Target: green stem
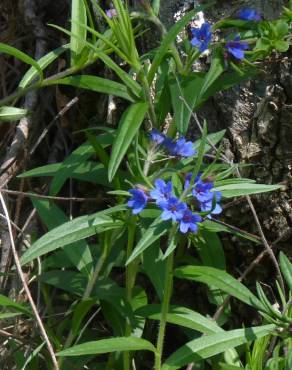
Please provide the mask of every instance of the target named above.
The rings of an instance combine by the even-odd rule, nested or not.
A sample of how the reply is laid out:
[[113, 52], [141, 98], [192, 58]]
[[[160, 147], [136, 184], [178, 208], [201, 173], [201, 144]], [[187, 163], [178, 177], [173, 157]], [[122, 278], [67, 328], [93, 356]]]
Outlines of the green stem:
[[[87, 286], [83, 295], [81, 301], [84, 301], [89, 298], [97, 280], [100, 274], [101, 269], [102, 269], [107, 258], [110, 250], [111, 244], [110, 240], [111, 238], [110, 233], [105, 233], [104, 240], [104, 246], [102, 254], [99, 259], [92, 274], [92, 275], [89, 280]], [[71, 329], [63, 347], [63, 349], [65, 349], [71, 346], [75, 337], [72, 330]], [[58, 363], [61, 368], [64, 358], [60, 356]]]
[[[135, 284], [136, 277], [138, 265], [135, 259], [133, 262], [126, 266], [126, 300], [128, 304], [131, 304], [132, 296], [132, 291]], [[127, 260], [132, 253], [134, 245], [136, 228], [135, 215], [130, 221], [128, 229], [127, 257]], [[124, 370], [130, 370], [130, 351], [125, 351], [123, 355], [123, 364]], [[130, 336], [132, 331], [132, 327], [128, 317], [126, 323], [125, 332], [125, 336]]]
[[195, 60], [199, 57], [200, 53], [199, 51], [195, 51], [192, 55], [189, 55], [191, 56], [187, 58], [186, 64], [182, 72], [183, 75], [187, 76], [190, 71], [191, 68]]
[[[161, 367], [163, 351], [164, 339], [167, 320], [167, 316], [169, 309], [170, 301], [172, 293], [173, 281], [173, 265], [174, 251], [167, 257], [165, 276], [165, 283], [161, 314], [160, 324], [157, 342], [157, 347], [156, 345], [157, 352], [155, 356], [155, 363], [154, 370], [161, 370]], [[173, 228], [170, 234], [169, 240], [171, 241], [175, 228]]]

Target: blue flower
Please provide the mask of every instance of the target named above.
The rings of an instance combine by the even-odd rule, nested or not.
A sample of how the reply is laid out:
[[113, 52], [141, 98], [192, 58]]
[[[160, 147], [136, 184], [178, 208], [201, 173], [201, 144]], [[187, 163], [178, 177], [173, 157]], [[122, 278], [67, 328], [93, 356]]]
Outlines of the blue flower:
[[160, 179], [156, 179], [158, 180], [155, 180], [155, 189], [151, 190], [150, 195], [152, 198], [156, 200], [156, 204], [158, 204], [160, 202], [167, 201], [172, 195], [172, 184], [170, 181], [166, 184], [164, 180]]
[[129, 192], [130, 193], [132, 194], [132, 198], [127, 202], [128, 207], [129, 207], [133, 209], [133, 214], [137, 214], [141, 212], [145, 207], [147, 203], [148, 198], [144, 191], [143, 191], [139, 189], [130, 189]]
[[236, 36], [234, 40], [232, 41], [228, 41], [225, 46], [228, 52], [236, 58], [236, 59], [241, 60], [244, 58], [244, 50], [247, 50], [249, 47], [247, 43], [245, 42], [240, 42], [240, 36]]
[[243, 19], [241, 20], [254, 21], [259, 21], [261, 20], [261, 16], [255, 9], [249, 8], [242, 8], [238, 13], [238, 18]]
[[209, 202], [210, 200], [212, 203], [213, 196], [214, 198], [214, 193], [213, 193], [210, 191], [214, 186], [212, 182], [203, 182], [200, 178], [198, 175], [195, 181], [195, 186], [193, 190], [192, 191], [193, 196], [201, 203]]
[[174, 197], [170, 197], [167, 201], [163, 201], [158, 203], [158, 205], [163, 211], [161, 215], [162, 220], [167, 220], [172, 219], [172, 221], [178, 221], [182, 219], [184, 211], [187, 209], [187, 205], [185, 203], [181, 202], [176, 198]]
[[180, 224], [179, 228], [182, 233], [185, 233], [189, 231], [189, 230], [195, 233], [198, 229], [198, 227], [197, 223], [202, 221], [202, 219], [199, 215], [192, 213], [188, 208], [184, 213], [182, 219], [180, 220]]
[[154, 130], [153, 128], [149, 134], [151, 140], [155, 142], [155, 143], [159, 145], [163, 143], [164, 142], [166, 138], [165, 135], [160, 132], [156, 129], [154, 127]]
[[186, 157], [190, 157], [194, 155], [196, 152], [196, 151], [193, 147], [193, 143], [190, 141], [185, 141], [187, 140], [183, 137], [180, 137], [175, 144], [172, 150], [172, 154], [176, 156]]
[[215, 192], [211, 192], [212, 196], [213, 197], [209, 200], [205, 202], [202, 202], [200, 206], [201, 206], [201, 211], [204, 212], [210, 212], [210, 214], [206, 217], [211, 218], [211, 215], [214, 214], [216, 215], [221, 213], [222, 212], [222, 208], [218, 202], [221, 200], [221, 196], [222, 196], [221, 192], [217, 191]]
[[165, 139], [163, 143], [162, 144], [169, 152], [173, 154], [176, 144], [175, 141], [174, 141], [170, 138], [169, 137], [165, 137]]
[[205, 22], [200, 28], [192, 28], [191, 31], [193, 35], [193, 39], [191, 40], [191, 44], [199, 49], [200, 52], [204, 52], [208, 47], [209, 44], [211, 40], [212, 34], [210, 30], [211, 30], [211, 26], [209, 23]]

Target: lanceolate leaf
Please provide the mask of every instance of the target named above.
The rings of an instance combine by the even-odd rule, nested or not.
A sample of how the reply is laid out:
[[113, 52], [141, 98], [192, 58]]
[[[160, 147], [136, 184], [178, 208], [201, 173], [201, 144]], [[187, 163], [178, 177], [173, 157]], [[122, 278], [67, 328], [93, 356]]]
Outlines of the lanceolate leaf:
[[23, 62], [32, 66], [37, 70], [41, 80], [43, 79], [43, 74], [41, 69], [37, 62], [29, 56], [21, 51], [11, 46], [1, 43], [0, 44], [0, 53], [2, 52], [13, 56]]
[[265, 312], [265, 310], [263, 306], [256, 296], [247, 288], [241, 283], [231, 276], [224, 271], [212, 267], [204, 266], [184, 266], [178, 268], [174, 271], [174, 275], [179, 278], [187, 279], [196, 281], [201, 282], [210, 286], [214, 286], [231, 295], [242, 301], [247, 304], [261, 310]]
[[[93, 261], [90, 249], [85, 240], [80, 240], [75, 244], [69, 244], [63, 248], [63, 252], [64, 251], [67, 258], [72, 262], [75, 267], [89, 277], [93, 268]], [[68, 221], [68, 218], [59, 207], [52, 202], [42, 199], [32, 198], [32, 202], [38, 213], [45, 224], [49, 230], [51, 230], [60, 225]]]
[[195, 107], [199, 96], [203, 81], [203, 78], [201, 74], [194, 74], [196, 75], [180, 78], [182, 79], [176, 78], [170, 81], [170, 86], [171, 98], [174, 111], [175, 119], [175, 123], [178, 130], [182, 135], [186, 134], [191, 116], [192, 115], [192, 111]]
[[163, 365], [162, 370], [174, 370], [182, 368], [185, 365], [194, 361], [199, 361], [213, 356], [223, 352], [228, 349], [236, 347], [245, 343], [262, 337], [271, 333], [275, 329], [275, 325], [266, 325], [264, 326], [242, 329], [238, 329], [227, 332], [213, 334], [201, 337], [187, 343], [175, 352], [167, 359]]
[[224, 66], [223, 62], [222, 53], [220, 49], [216, 50], [216, 51], [212, 60], [211, 66], [203, 81], [202, 85], [198, 99], [199, 100], [203, 99], [206, 92], [224, 71]]
[[72, 66], [76, 65], [78, 61], [84, 47], [86, 39], [87, 31], [85, 27], [80, 25], [82, 24], [87, 25], [86, 6], [85, 8], [84, 0], [72, 0], [71, 17], [71, 32], [72, 34], [70, 42], [71, 56], [71, 64]]
[[[206, 317], [190, 309], [185, 307], [175, 306], [171, 306], [167, 315], [167, 322], [177, 325], [189, 328], [206, 334], [210, 334], [224, 332], [224, 330], [218, 326], [214, 320], [206, 318]], [[150, 305], [144, 306], [135, 311], [136, 314], [154, 320], [161, 320], [161, 305], [157, 304], [152, 304]]]
[[103, 339], [98, 341], [87, 342], [80, 344], [64, 350], [56, 354], [58, 356], [69, 356], [92, 355], [108, 353], [118, 351], [127, 351], [146, 350], [156, 352], [155, 347], [148, 341], [144, 339], [133, 337], [118, 337], [114, 338]]
[[148, 103], [144, 102], [133, 104], [125, 111], [120, 120], [117, 135], [114, 141], [111, 156], [109, 163], [108, 174], [109, 181], [113, 181], [112, 180], [115, 174], [118, 169], [121, 162], [137, 132], [144, 118], [148, 108]]
[[141, 239], [133, 251], [131, 255], [127, 261], [126, 264], [128, 264], [134, 260], [137, 257], [153, 243], [163, 235], [167, 232], [166, 222], [160, 219], [162, 218], [158, 217], [149, 227], [143, 235]]
[[16, 121], [27, 115], [28, 111], [25, 109], [18, 108], [14, 107], [2, 106], [4, 107], [0, 107], [0, 122], [3, 121]]
[[[43, 70], [48, 66], [55, 60], [63, 53], [70, 48], [70, 44], [66, 44], [50, 52], [38, 60], [37, 62], [42, 71]], [[25, 88], [27, 86], [36, 78], [39, 73], [37, 69], [35, 67], [31, 67], [25, 74], [21, 80], [19, 84], [20, 89], [21, 88]]]
[[29, 309], [28, 309], [24, 306], [16, 302], [5, 296], [0, 294], [0, 307], [6, 307], [11, 308], [19, 312], [24, 313], [28, 315], [31, 315], [31, 313]]
[[117, 220], [115, 221], [102, 211], [92, 215], [79, 217], [60, 226], [53, 229], [36, 241], [23, 255], [20, 263], [25, 264], [47, 253], [55, 250], [59, 248], [86, 238], [98, 233], [117, 228], [122, 227], [123, 223]]
[[235, 184], [231, 184], [222, 186], [218, 186], [213, 189], [215, 191], [219, 191], [221, 192], [223, 197], [228, 198], [253, 194], [263, 193], [267, 192], [281, 189], [283, 187], [280, 185], [267, 185], [263, 184], [245, 183], [237, 184], [239, 183]]
[[101, 93], [118, 96], [134, 103], [134, 99], [129, 95], [127, 87], [120, 83], [106, 79], [95, 76], [89, 75], [79, 75], [77, 76], [72, 76], [68, 77], [58, 80], [54, 80], [54, 83], [58, 84], [69, 85], [84, 89], [86, 89]]

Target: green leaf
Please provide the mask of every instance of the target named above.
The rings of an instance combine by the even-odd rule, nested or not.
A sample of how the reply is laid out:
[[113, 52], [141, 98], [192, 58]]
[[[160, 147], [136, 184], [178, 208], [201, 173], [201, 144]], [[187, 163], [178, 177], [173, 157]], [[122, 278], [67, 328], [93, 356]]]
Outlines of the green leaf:
[[283, 39], [289, 32], [289, 27], [286, 21], [285, 21], [281, 19], [279, 20], [274, 21], [276, 34], [278, 39]]
[[151, 351], [155, 353], [156, 351], [155, 347], [148, 341], [144, 339], [133, 337], [118, 337], [114, 338], [101, 339], [102, 340], [83, 343], [64, 350], [55, 354], [58, 356], [71, 356], [90, 355], [94, 355], [114, 352], [117, 351], [127, 351], [146, 350]]
[[199, 96], [203, 81], [203, 78], [201, 74], [198, 74], [185, 77], [170, 80], [170, 88], [172, 105], [174, 110], [174, 114], [175, 122], [177, 129], [182, 135], [185, 135], [187, 131], [192, 113], [192, 111], [195, 107]]
[[23, 265], [47, 253], [70, 244], [104, 231], [119, 228], [123, 226], [123, 222], [117, 220], [115, 221], [110, 217], [105, 215], [105, 210], [88, 216], [82, 216], [65, 223], [60, 226], [55, 228], [47, 233], [39, 239], [25, 252], [21, 258], [21, 263]]
[[[60, 167], [53, 179], [50, 189], [50, 195], [56, 195], [62, 187], [66, 180], [71, 177], [74, 177], [73, 174], [76, 173], [76, 178], [82, 180], [86, 178], [89, 179], [93, 179], [96, 175], [104, 177], [100, 178], [99, 176], [99, 180], [107, 180], [103, 175], [104, 171], [104, 166], [100, 164], [101, 165], [93, 165], [94, 168], [92, 168], [92, 162], [85, 162], [88, 158], [95, 154], [95, 150], [90, 142], [85, 142], [72, 152], [65, 160], [60, 166]], [[100, 135], [102, 144], [107, 139], [111, 144], [113, 139], [110, 135]], [[106, 141], [106, 144], [102, 145], [104, 147], [108, 145], [108, 142]], [[93, 169], [95, 169], [98, 173], [94, 173]], [[102, 183], [108, 186], [108, 182], [104, 183]], [[92, 182], [96, 182], [97, 181], [88, 180]]]
[[37, 348], [34, 349], [28, 357], [27, 357], [25, 362], [20, 370], [24, 370], [27, 369], [27, 365], [35, 358], [44, 346], [46, 344], [45, 340], [44, 342], [40, 344]]
[[165, 276], [166, 260], [163, 260], [163, 254], [159, 246], [159, 241], [155, 241], [143, 252], [143, 270], [150, 280], [155, 289], [158, 296], [161, 302], [163, 299], [164, 292], [165, 286]]
[[[98, 58], [101, 59], [106, 66], [114, 71], [121, 80], [123, 81], [125, 85], [129, 87], [130, 91], [138, 97], [140, 97], [141, 93], [142, 90], [140, 85], [126, 72], [114, 62], [115, 61], [99, 48], [98, 48], [87, 41], [84, 41], [84, 44], [95, 53], [94, 58]], [[70, 36], [79, 39], [76, 35], [77, 34], [73, 34], [65, 29], [61, 27], [54, 25], [51, 24], [49, 25], [61, 31]]]
[[203, 263], [203, 265], [217, 268], [224, 271], [226, 267], [224, 250], [220, 239], [216, 233], [205, 230], [201, 230], [200, 235], [196, 243], [197, 250]]
[[[225, 270], [225, 257], [223, 247], [219, 238], [216, 233], [208, 231], [205, 229], [201, 229], [200, 233], [196, 239], [194, 245], [202, 261], [204, 266], [208, 266], [220, 269], [221, 270]], [[219, 306], [225, 301], [226, 295], [216, 287], [212, 286], [209, 286], [208, 297], [209, 301]]]
[[266, 37], [262, 37], [258, 39], [256, 44], [255, 51], [262, 51], [269, 52], [272, 48], [272, 40]]
[[273, 42], [273, 45], [277, 51], [281, 52], [285, 52], [288, 51], [289, 47], [290, 46], [288, 42], [284, 40], [277, 40]]
[[155, 15], [158, 15], [159, 14], [160, 6], [160, 0], [153, 0], [152, 3], [152, 9]]
[[217, 333], [206, 336], [203, 336], [197, 339], [190, 341], [180, 348], [169, 357], [162, 366], [162, 370], [174, 370], [179, 369], [185, 365], [192, 362], [208, 358], [223, 352], [230, 348], [233, 348], [271, 333], [277, 327], [274, 325], [266, 325], [262, 326], [242, 329], [237, 329], [230, 331], [221, 333]]
[[0, 320], [1, 320], [14, 317], [21, 315], [23, 314], [19, 312], [18, 313], [14, 312], [6, 312], [4, 313], [0, 313]]
[[[38, 60], [37, 62], [42, 71], [43, 70], [48, 66], [55, 60], [63, 53], [70, 48], [70, 44], [66, 44], [50, 52]], [[32, 66], [25, 74], [21, 80], [19, 84], [19, 88], [24, 88], [30, 84], [37, 76], [39, 74], [38, 70], [34, 67]]]
[[1, 43], [0, 44], [0, 53], [2, 52], [13, 56], [18, 59], [25, 63], [30, 65], [34, 67], [37, 71], [39, 75], [41, 80], [43, 80], [43, 73], [40, 67], [36, 61], [26, 54], [19, 50], [11, 46]]
[[77, 65], [80, 58], [82, 52], [84, 48], [87, 34], [87, 29], [81, 24], [87, 25], [86, 6], [85, 8], [84, 0], [72, 0], [71, 17], [71, 37], [70, 41], [71, 57], [71, 66]]
[[78, 334], [82, 321], [89, 311], [93, 306], [96, 303], [95, 300], [89, 299], [85, 300], [83, 300], [78, 303], [74, 311], [74, 313], [72, 319], [72, 328], [71, 326], [72, 333], [74, 337]]
[[220, 367], [220, 370], [244, 370], [244, 368], [242, 367], [237, 366], [225, 363], [219, 363]]
[[[58, 288], [75, 295], [82, 297], [88, 283], [88, 278], [79, 272], [72, 271], [66, 270], [53, 270], [44, 273], [39, 277], [40, 282], [48, 284]], [[115, 298], [122, 302], [122, 299], [124, 295], [124, 289], [119, 287], [115, 282], [108, 278], [99, 278], [96, 282], [93, 288], [91, 295], [91, 299], [100, 299], [108, 301], [112, 303], [114, 298]]]
[[154, 220], [154, 221], [145, 232], [130, 256], [127, 261], [126, 264], [127, 265], [130, 263], [137, 257], [145, 250], [163, 235], [167, 232], [168, 229], [165, 221], [161, 220], [160, 215], [159, 217]]
[[78, 88], [86, 89], [101, 93], [118, 96], [134, 103], [134, 99], [129, 95], [127, 87], [120, 83], [110, 80], [91, 75], [78, 75], [76, 76], [71, 76], [58, 80], [54, 80], [54, 83], [58, 84], [74, 86]]
[[238, 85], [253, 76], [257, 76], [258, 70], [254, 68], [246, 68], [248, 69], [244, 69], [240, 75], [236, 72], [229, 72], [231, 71], [224, 72], [217, 78], [213, 81], [211, 85], [208, 87], [203, 95], [200, 99], [199, 105], [206, 101], [209, 97], [214, 96], [217, 92], [226, 90], [236, 85]]
[[[89, 247], [85, 240], [80, 240], [76, 243], [64, 246], [63, 251], [65, 254], [67, 259], [69, 259], [78, 270], [82, 272], [89, 277], [91, 275], [93, 268], [93, 261]], [[48, 228], [50, 230], [51, 230], [69, 221], [69, 219], [63, 211], [58, 207], [54, 203], [47, 200], [32, 198], [32, 202], [42, 220]]]
[[[82, 181], [87, 181], [96, 184], [102, 185], [109, 188], [113, 188], [113, 184], [109, 183], [107, 177], [107, 168], [103, 164], [97, 163], [90, 161], [80, 161], [79, 166], [78, 163], [69, 170], [65, 166], [63, 167], [61, 163], [52, 164], [40, 167], [27, 171], [18, 177], [32, 177], [55, 176], [61, 172], [63, 173], [63, 180], [64, 182], [70, 177]], [[127, 175], [125, 171], [118, 170], [117, 174], [122, 178], [126, 178]], [[60, 183], [60, 185], [64, 184]], [[125, 193], [122, 194], [125, 195]]]
[[16, 121], [20, 119], [28, 114], [28, 111], [25, 109], [17, 108], [15, 107], [3, 106], [1, 107], [0, 108], [0, 122], [3, 121]]
[[292, 292], [292, 264], [284, 253], [281, 250], [279, 258], [280, 260], [280, 266], [282, 273], [289, 288]]
[[255, 238], [253, 235], [246, 232], [242, 231], [235, 230], [235, 229], [226, 225], [223, 225], [212, 220], [206, 220], [200, 225], [200, 229], [210, 231], [213, 233], [221, 232], [225, 232], [230, 233], [242, 238], [252, 241], [257, 244], [261, 244], [262, 243], [260, 239], [261, 238]]
[[98, 56], [103, 62], [106, 65], [116, 73], [117, 75], [124, 83], [126, 85], [129, 87], [130, 91], [138, 97], [141, 95], [141, 90], [142, 92], [141, 86], [134, 80], [132, 76], [131, 76], [127, 73], [121, 68], [108, 56], [104, 53], [97, 51]]
[[216, 51], [211, 64], [210, 68], [203, 81], [202, 85], [198, 99], [198, 101], [204, 98], [204, 96], [208, 90], [214, 83], [218, 78], [224, 71], [224, 66], [221, 49], [219, 47]]
[[114, 141], [111, 155], [108, 168], [108, 177], [110, 182], [111, 182], [117, 171], [121, 162], [127, 151], [139, 128], [142, 123], [146, 113], [148, 109], [148, 103], [144, 102], [139, 102], [141, 103], [132, 104], [123, 114], [120, 120], [117, 135]]
[[[211, 146], [210, 146], [209, 142], [213, 144], [214, 146], [216, 145], [221, 141], [224, 136], [226, 132], [226, 130], [222, 130], [217, 132], [209, 134], [208, 134], [206, 138], [205, 153], [210, 150]], [[203, 139], [198, 139], [200, 140], [196, 140], [194, 144], [194, 148], [197, 149], [200, 147], [202, 140]]]
[[212, 267], [204, 266], [183, 266], [175, 269], [174, 274], [177, 278], [192, 280], [200, 282], [208, 285], [209, 286], [214, 286], [245, 303], [251, 306], [261, 310], [266, 311], [262, 304], [254, 294], [247, 288], [241, 283], [231, 276], [224, 271]]
[[[225, 331], [217, 325], [215, 321], [204, 316], [197, 312], [185, 307], [177, 306], [170, 306], [169, 311], [167, 315], [167, 322], [176, 325], [181, 326], [198, 331], [202, 333], [207, 334], [220, 333]], [[161, 305], [157, 304], [150, 304], [142, 307], [135, 311], [135, 314], [153, 320], [161, 320]]]
[[0, 306], [5, 307], [13, 308], [13, 309], [17, 310], [17, 311], [28, 315], [31, 316], [31, 311], [24, 306], [20, 304], [15, 302], [9, 298], [5, 296], [0, 294]]
[[260, 184], [246, 183], [240, 184], [236, 183], [238, 184], [233, 184], [221, 186], [218, 186], [213, 189], [213, 191], [219, 191], [221, 192], [223, 197], [228, 198], [239, 196], [249, 195], [254, 194], [263, 193], [276, 190], [282, 189], [284, 187], [281, 185], [270, 185]]

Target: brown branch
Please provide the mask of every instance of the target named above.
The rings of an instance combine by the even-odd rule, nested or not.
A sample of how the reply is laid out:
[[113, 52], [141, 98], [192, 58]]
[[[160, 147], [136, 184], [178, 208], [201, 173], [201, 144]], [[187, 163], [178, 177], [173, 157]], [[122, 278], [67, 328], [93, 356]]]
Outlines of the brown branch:
[[96, 202], [98, 201], [97, 198], [89, 198], [69, 197], [60, 197], [50, 196], [33, 193], [24, 192], [11, 190], [0, 188], [0, 190], [1, 192], [9, 194], [18, 196], [19, 195], [26, 197], [29, 197], [43, 199], [59, 201], [63, 201], [82, 202]]

